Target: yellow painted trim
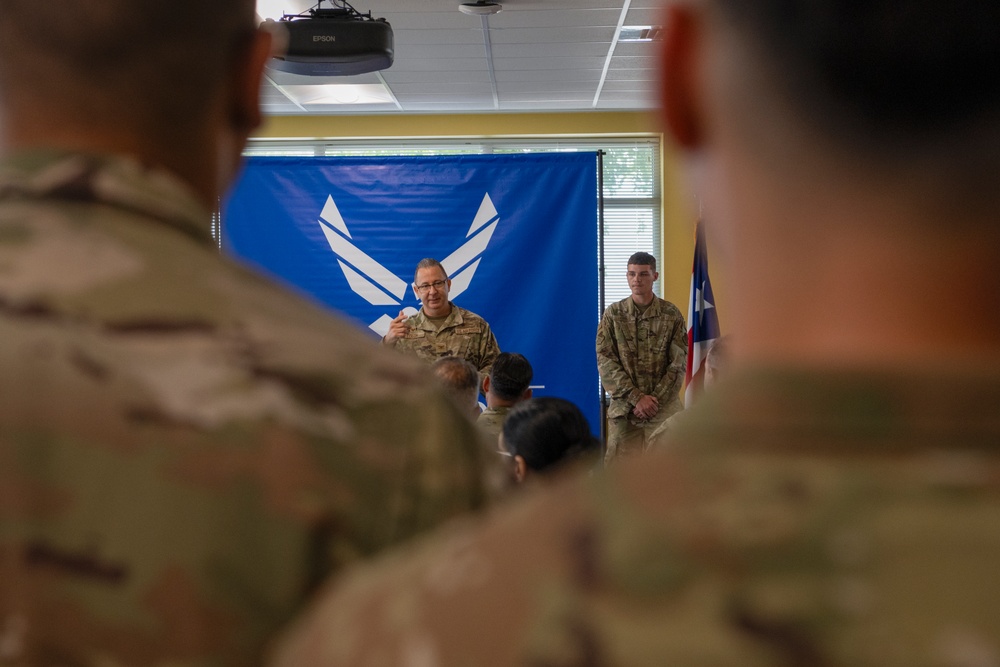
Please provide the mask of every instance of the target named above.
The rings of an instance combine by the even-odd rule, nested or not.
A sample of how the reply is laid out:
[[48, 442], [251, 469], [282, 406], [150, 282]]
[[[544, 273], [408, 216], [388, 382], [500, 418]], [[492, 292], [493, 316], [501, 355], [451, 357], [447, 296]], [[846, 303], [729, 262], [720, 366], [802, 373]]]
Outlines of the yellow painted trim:
[[322, 139], [415, 138], [544, 136], [591, 136], [654, 135], [658, 133], [655, 116], [648, 112], [582, 112], [576, 113], [376, 115], [356, 116], [270, 116], [253, 137], [263, 139]]

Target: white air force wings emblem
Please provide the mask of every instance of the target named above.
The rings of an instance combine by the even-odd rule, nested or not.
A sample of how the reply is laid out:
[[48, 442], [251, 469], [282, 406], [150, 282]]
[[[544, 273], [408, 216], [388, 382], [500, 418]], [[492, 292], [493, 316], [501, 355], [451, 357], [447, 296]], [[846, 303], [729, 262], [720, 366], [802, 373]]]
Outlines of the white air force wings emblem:
[[[319, 224], [332, 250], [338, 256], [338, 263], [351, 289], [373, 306], [393, 306], [396, 310], [402, 305], [408, 290], [408, 282], [401, 279], [354, 245], [350, 232], [332, 197], [328, 197], [320, 216]], [[485, 194], [479, 209], [467, 233], [465, 242], [441, 262], [452, 281], [449, 298], [456, 298], [469, 288], [484, 253], [499, 222], [498, 214], [488, 194]], [[385, 335], [396, 312], [382, 316], [368, 326], [379, 335]], [[417, 311], [411, 307], [405, 309], [410, 315]]]

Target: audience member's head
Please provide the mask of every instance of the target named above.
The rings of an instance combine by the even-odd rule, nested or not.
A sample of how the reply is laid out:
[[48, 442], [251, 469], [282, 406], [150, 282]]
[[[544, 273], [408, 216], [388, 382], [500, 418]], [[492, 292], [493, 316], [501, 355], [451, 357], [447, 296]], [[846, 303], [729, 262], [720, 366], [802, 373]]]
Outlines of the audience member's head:
[[531, 398], [532, 392], [530, 388], [530, 384], [533, 378], [533, 370], [531, 365], [524, 355], [516, 353], [503, 352], [497, 358], [484, 382], [488, 407], [495, 407], [511, 406], [520, 401]]
[[478, 397], [479, 393], [479, 373], [475, 366], [467, 360], [456, 356], [447, 356], [436, 360], [432, 365], [433, 372], [442, 385], [464, 413], [474, 417], [479, 413]]
[[128, 0], [64, 3], [4, 0], [0, 12], [0, 142], [8, 151], [37, 147], [129, 154], [146, 164], [167, 167], [190, 184], [205, 204], [217, 205], [217, 197], [234, 175], [246, 137], [260, 122], [259, 96], [262, 69], [270, 54], [271, 36], [255, 29], [254, 0], [213, 0], [210, 7], [198, 0], [145, 3]]
[[647, 252], [643, 251], [639, 251], [631, 255], [627, 261], [627, 265], [649, 266], [651, 271], [655, 273], [657, 264], [654, 256]]
[[600, 451], [600, 443], [591, 433], [588, 422], [576, 405], [567, 400], [555, 397], [539, 397], [520, 402], [512, 408], [506, 419], [501, 436], [501, 445], [513, 459], [515, 479], [521, 483], [531, 474], [549, 474], [563, 465], [590, 457], [597, 458]]

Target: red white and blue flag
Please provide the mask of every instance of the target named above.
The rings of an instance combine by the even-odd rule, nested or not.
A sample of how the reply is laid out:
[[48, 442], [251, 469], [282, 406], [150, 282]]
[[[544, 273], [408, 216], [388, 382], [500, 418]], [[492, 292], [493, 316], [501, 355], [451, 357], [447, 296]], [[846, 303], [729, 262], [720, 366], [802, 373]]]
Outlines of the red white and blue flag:
[[687, 324], [688, 350], [686, 376], [685, 405], [690, 406], [695, 398], [703, 389], [705, 360], [712, 345], [720, 335], [720, 328], [708, 271], [707, 249], [703, 222], [699, 221], [696, 227], [696, 236]]

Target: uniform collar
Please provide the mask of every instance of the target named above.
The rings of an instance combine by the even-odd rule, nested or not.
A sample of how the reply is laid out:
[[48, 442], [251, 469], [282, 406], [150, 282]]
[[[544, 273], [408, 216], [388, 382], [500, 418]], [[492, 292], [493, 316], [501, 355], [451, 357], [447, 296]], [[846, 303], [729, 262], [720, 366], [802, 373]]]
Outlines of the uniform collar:
[[427, 315], [422, 307], [415, 317], [412, 325], [417, 328], [430, 331], [435, 331], [440, 330], [463, 323], [464, 321], [459, 308], [455, 306], [453, 302], [449, 301], [449, 305], [451, 309], [448, 315], [438, 324], [433, 323]]
[[199, 203], [192, 190], [179, 179], [166, 171], [144, 166], [133, 159], [121, 156], [106, 156], [50, 150], [33, 150], [14, 155], [0, 163], [0, 198], [16, 198], [94, 202], [130, 211], [166, 224], [203, 243], [213, 243], [210, 230], [211, 214]]
[[659, 302], [663, 301], [654, 294], [653, 299], [643, 312], [641, 311], [630, 295], [626, 299], [628, 303], [629, 312], [634, 315], [646, 316], [656, 314], [659, 312]]

